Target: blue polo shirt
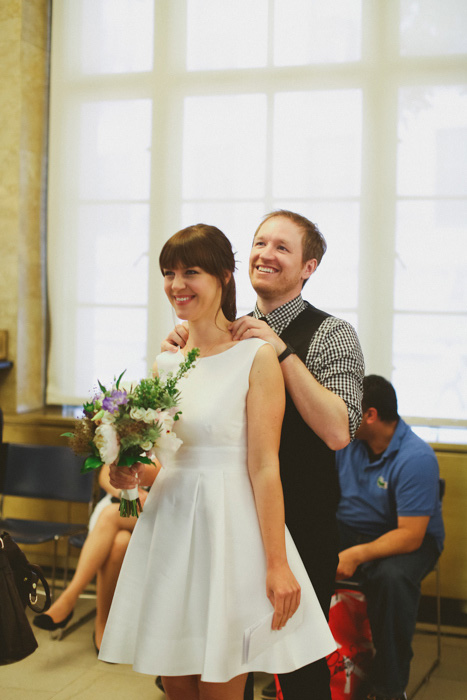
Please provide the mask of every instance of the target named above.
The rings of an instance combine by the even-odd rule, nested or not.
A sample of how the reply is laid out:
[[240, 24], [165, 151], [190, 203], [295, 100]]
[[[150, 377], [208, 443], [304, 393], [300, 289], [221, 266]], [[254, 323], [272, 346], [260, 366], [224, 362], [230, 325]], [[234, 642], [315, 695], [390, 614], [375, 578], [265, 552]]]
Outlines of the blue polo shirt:
[[444, 541], [444, 530], [439, 493], [439, 469], [435, 454], [431, 447], [414, 433], [404, 420], [400, 419], [388, 448], [375, 461], [371, 463], [365, 441], [356, 439], [345, 448], [336, 452], [336, 464], [340, 481], [341, 495], [337, 516], [340, 521], [359, 532], [376, 538], [388, 531], [397, 528], [397, 516], [430, 516], [427, 532], [435, 538], [441, 552]]

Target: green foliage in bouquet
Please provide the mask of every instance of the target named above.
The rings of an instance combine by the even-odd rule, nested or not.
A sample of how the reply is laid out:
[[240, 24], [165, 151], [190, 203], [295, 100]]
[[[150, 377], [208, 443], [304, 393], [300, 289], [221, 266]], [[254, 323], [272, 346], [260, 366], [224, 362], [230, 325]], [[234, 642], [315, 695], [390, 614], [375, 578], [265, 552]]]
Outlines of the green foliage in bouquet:
[[169, 414], [173, 421], [177, 421], [181, 412], [175, 410], [180, 400], [180, 392], [177, 387], [178, 381], [191, 369], [200, 351], [195, 347], [187, 355], [175, 374], [169, 373], [165, 381], [158, 377], [143, 379], [128, 391], [120, 388], [124, 371], [109, 390], [99, 382], [100, 393], [83, 404], [83, 417], [76, 422], [74, 431], [61, 435], [68, 438], [70, 446], [76, 454], [87, 455], [82, 468], [84, 473], [106, 464], [116, 463], [119, 467], [130, 466], [138, 462], [150, 464], [154, 461], [143, 454], [156, 445], [162, 431], [162, 421]]

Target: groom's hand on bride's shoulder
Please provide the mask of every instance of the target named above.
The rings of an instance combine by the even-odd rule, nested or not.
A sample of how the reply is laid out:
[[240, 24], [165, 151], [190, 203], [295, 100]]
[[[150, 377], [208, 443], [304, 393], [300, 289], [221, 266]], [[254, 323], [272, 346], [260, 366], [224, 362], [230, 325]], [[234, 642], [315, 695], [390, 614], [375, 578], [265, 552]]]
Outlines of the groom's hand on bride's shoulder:
[[247, 315], [239, 318], [229, 325], [229, 329], [232, 335], [233, 340], [242, 340], [253, 337], [262, 339], [270, 343], [274, 348], [277, 355], [280, 355], [287, 346], [283, 340], [278, 336], [266, 322]]
[[169, 334], [165, 340], [161, 344], [161, 352], [169, 351], [172, 352], [176, 352], [179, 348], [183, 348], [186, 344], [188, 339], [189, 333], [187, 325], [183, 324], [178, 324]]

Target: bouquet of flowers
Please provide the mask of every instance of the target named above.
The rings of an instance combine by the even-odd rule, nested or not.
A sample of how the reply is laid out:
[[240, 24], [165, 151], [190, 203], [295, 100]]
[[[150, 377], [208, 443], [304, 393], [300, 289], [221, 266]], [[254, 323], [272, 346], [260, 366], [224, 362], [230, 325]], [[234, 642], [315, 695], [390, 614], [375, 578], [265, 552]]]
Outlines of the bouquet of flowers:
[[[71, 448], [78, 454], [88, 455], [82, 467], [83, 474], [106, 464], [116, 463], [119, 467], [127, 467], [139, 462], [150, 464], [154, 462], [154, 458], [176, 452], [182, 443], [173, 430], [173, 423], [179, 419], [181, 411], [177, 411], [180, 395], [177, 384], [193, 365], [200, 351], [195, 348], [188, 353], [185, 361], [181, 363], [176, 374], [170, 372], [164, 381], [159, 377], [144, 379], [128, 388], [123, 388], [121, 382], [124, 372], [118, 377], [109, 390], [99, 382], [100, 391], [91, 400], [83, 404], [83, 417], [77, 421], [73, 433], [63, 433], [69, 439]], [[124, 517], [137, 516], [141, 509], [141, 505], [138, 495], [138, 487], [123, 491], [121, 495], [120, 515]]]

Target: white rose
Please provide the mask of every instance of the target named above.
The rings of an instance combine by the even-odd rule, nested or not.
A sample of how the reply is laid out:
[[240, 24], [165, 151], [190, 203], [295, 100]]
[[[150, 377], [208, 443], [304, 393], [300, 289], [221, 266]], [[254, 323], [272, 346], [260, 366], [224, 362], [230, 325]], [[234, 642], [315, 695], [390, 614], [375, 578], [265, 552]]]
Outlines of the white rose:
[[158, 412], [156, 410], [152, 409], [147, 409], [143, 418], [144, 422], [148, 424], [153, 423], [157, 420], [158, 416]]
[[105, 464], [111, 464], [118, 458], [119, 452], [119, 446], [118, 437], [115, 428], [110, 424], [103, 423], [97, 427], [93, 441], [99, 451], [100, 457]]
[[173, 416], [167, 411], [160, 411], [158, 416], [158, 420], [162, 425], [162, 427], [164, 431], [171, 431], [172, 427], [173, 427], [174, 421]]
[[163, 467], [168, 466], [174, 454], [184, 442], [181, 439], [177, 438], [174, 432], [169, 432], [160, 436], [153, 447], [152, 452], [157, 458]]
[[106, 411], [102, 417], [101, 418], [101, 422], [104, 424], [111, 424], [115, 422], [115, 416], [107, 411]]
[[153, 447], [153, 443], [150, 441], [148, 440], [143, 443], [140, 444], [141, 449], [145, 452], [149, 451]]
[[133, 420], [137, 421], [141, 421], [144, 419], [146, 411], [142, 408], [137, 407], [133, 407], [130, 411], [130, 416]]

